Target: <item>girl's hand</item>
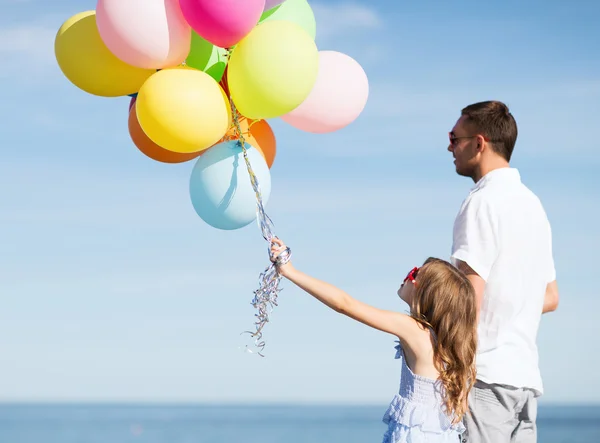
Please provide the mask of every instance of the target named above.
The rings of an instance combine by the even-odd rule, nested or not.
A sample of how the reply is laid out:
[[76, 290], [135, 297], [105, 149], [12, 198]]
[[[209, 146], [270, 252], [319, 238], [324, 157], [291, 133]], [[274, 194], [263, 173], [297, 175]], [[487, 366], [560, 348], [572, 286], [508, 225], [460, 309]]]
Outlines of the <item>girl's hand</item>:
[[294, 268], [289, 260], [282, 262], [283, 255], [280, 259], [280, 255], [284, 253], [290, 254], [289, 248], [285, 245], [283, 241], [276, 237], [272, 240], [270, 252], [271, 261], [277, 264], [278, 271], [281, 275], [286, 276], [287, 272]]

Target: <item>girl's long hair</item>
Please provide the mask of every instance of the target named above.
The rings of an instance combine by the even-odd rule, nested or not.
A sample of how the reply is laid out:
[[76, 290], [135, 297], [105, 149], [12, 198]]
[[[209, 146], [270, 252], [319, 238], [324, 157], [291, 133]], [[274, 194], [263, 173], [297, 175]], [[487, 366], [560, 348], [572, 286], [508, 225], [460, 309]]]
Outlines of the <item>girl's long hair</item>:
[[474, 289], [466, 275], [446, 261], [430, 257], [418, 271], [416, 285], [411, 307], [411, 315], [417, 321], [434, 332], [435, 336], [433, 340], [434, 362], [444, 388], [444, 403], [447, 415], [454, 416], [454, 422], [460, 421], [467, 411], [467, 397], [476, 380], [475, 360], [477, 344], [477, 328], [476, 297]]

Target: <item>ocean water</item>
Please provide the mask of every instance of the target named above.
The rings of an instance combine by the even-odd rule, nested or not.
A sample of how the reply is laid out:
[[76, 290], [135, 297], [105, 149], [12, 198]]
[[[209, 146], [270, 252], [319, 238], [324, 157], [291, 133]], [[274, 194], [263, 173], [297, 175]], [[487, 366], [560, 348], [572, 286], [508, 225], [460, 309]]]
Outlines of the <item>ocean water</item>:
[[[62, 405], [15, 405], [5, 404], [0, 406], [0, 443], [231, 443], [235, 442], [252, 443], [363, 443], [380, 441], [386, 428], [381, 419], [386, 407], [323, 406], [208, 406]], [[541, 407], [538, 412], [539, 443], [591, 443], [600, 442], [600, 407]]]

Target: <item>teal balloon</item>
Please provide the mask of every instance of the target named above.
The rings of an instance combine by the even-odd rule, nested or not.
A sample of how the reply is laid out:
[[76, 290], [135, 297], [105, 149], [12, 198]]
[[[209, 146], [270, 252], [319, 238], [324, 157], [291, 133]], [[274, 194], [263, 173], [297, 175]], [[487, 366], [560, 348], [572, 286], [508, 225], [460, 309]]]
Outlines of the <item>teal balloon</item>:
[[190, 51], [186, 60], [186, 65], [205, 72], [218, 82], [222, 79], [228, 60], [226, 55], [227, 51], [223, 48], [215, 46], [201, 37], [192, 30], [192, 37]]
[[[241, 147], [238, 141], [227, 141], [216, 145], [210, 148], [197, 159], [190, 178], [190, 195], [193, 207], [200, 218], [212, 227], [223, 230], [233, 230], [241, 228], [255, 221], [257, 216], [257, 202]], [[271, 178], [269, 168], [262, 154], [255, 148], [245, 143], [250, 164], [260, 186], [263, 203], [266, 207], [271, 191]]]
[[259, 24], [271, 20], [282, 20], [292, 22], [302, 27], [314, 40], [316, 36], [316, 22], [313, 10], [306, 0], [287, 0], [281, 4], [264, 12], [259, 20]]

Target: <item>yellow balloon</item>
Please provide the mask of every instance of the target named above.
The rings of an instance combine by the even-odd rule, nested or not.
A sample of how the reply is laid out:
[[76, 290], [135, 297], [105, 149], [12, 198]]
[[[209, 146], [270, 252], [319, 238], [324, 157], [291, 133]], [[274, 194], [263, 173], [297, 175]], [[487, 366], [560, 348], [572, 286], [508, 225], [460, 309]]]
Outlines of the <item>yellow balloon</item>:
[[104, 44], [97, 29], [95, 11], [85, 11], [77, 14], [65, 21], [58, 31], [55, 40], [55, 55], [59, 66], [65, 76], [77, 87], [91, 94], [106, 97], [115, 97], [128, 95], [137, 92], [145, 80], [157, 71], [135, 67], [127, 64], [116, 57]]
[[273, 20], [259, 24], [233, 49], [228, 66], [228, 84], [232, 99], [241, 114], [251, 119], [263, 119], [279, 117], [293, 110], [307, 98], [316, 81], [318, 69], [318, 49], [311, 36], [297, 24], [282, 20]]
[[147, 136], [156, 144], [172, 152], [183, 153], [199, 152], [213, 145], [225, 135], [231, 123], [231, 110], [227, 96], [220, 85], [206, 73], [186, 66], [162, 69], [150, 77], [140, 88], [136, 102], [136, 111], [140, 125]]

